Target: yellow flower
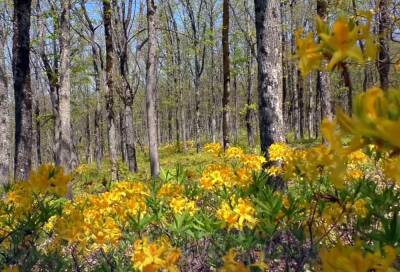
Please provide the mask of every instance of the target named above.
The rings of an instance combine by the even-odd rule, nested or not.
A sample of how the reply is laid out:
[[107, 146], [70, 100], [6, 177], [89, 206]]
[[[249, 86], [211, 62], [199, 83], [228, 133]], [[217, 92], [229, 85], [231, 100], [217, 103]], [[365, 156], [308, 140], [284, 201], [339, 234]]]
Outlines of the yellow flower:
[[368, 209], [366, 207], [367, 201], [363, 199], [359, 199], [354, 202], [353, 207], [354, 210], [357, 215], [362, 218], [365, 218], [368, 213]]
[[230, 147], [226, 150], [226, 154], [227, 158], [232, 159], [240, 159], [244, 153], [242, 149], [237, 147]]
[[229, 229], [234, 229], [243, 230], [245, 226], [251, 229], [253, 229], [257, 223], [257, 219], [255, 217], [256, 211], [252, 204], [250, 200], [246, 199], [239, 198], [237, 201], [232, 197], [231, 203], [223, 202], [217, 212], [218, 218], [222, 220]]
[[161, 198], [168, 198], [175, 197], [181, 195], [183, 191], [183, 187], [182, 185], [169, 182], [167, 182], [162, 185], [157, 194], [158, 197]]
[[293, 149], [286, 144], [284, 143], [274, 143], [269, 147], [268, 152], [269, 156], [269, 160], [274, 161], [281, 161], [285, 162], [291, 159], [291, 158], [293, 154]]
[[27, 182], [30, 184], [33, 191], [36, 194], [46, 193], [47, 192], [55, 194], [59, 196], [65, 196], [67, 192], [67, 185], [70, 181], [70, 177], [64, 173], [64, 171], [61, 167], [57, 167], [53, 165], [49, 164], [45, 164], [41, 166], [36, 171], [32, 171], [29, 178]]
[[236, 260], [237, 256], [237, 252], [235, 249], [231, 248], [223, 258], [224, 264], [220, 269], [217, 270], [220, 272], [249, 272], [253, 270], [250, 268], [257, 268], [257, 271], [267, 271], [268, 267], [266, 263], [264, 261], [264, 254], [258, 254], [258, 261], [248, 266], [247, 266], [243, 263]]
[[366, 93], [361, 94], [355, 98], [353, 117], [351, 117], [339, 110], [337, 113], [337, 122], [343, 131], [352, 135], [356, 143], [360, 146], [364, 146], [370, 144], [375, 144], [379, 147], [385, 146], [396, 149], [400, 149], [400, 119], [400, 91], [392, 89], [385, 93], [379, 88], [370, 88]]
[[223, 257], [224, 264], [222, 268], [218, 269], [219, 272], [249, 272], [252, 271], [248, 268], [242, 263], [235, 260], [237, 253], [235, 249], [230, 249], [227, 254]]
[[386, 177], [392, 179], [398, 184], [400, 184], [400, 156], [396, 156], [396, 157], [385, 160], [383, 164], [383, 170]]
[[135, 241], [134, 246], [134, 251], [131, 260], [132, 260], [133, 268], [141, 271], [152, 272], [156, 272], [162, 270], [173, 272], [175, 271], [179, 271], [177, 264], [180, 258], [181, 254], [180, 250], [176, 248], [172, 247], [169, 241], [165, 239], [160, 239], [154, 242], [149, 242], [149, 238], [144, 238], [144, 239]]
[[261, 170], [263, 165], [266, 161], [265, 157], [263, 156], [254, 155], [250, 154], [244, 154], [241, 159], [241, 164], [242, 162], [243, 166], [253, 171], [259, 171]]
[[296, 42], [297, 51], [295, 56], [299, 59], [299, 68], [303, 76], [308, 75], [312, 70], [320, 68], [322, 57], [321, 49], [322, 49], [321, 45], [315, 43], [314, 38], [312, 33], [308, 33], [305, 38], [300, 38], [303, 32], [303, 28], [295, 32]]
[[205, 151], [208, 153], [219, 156], [221, 154], [222, 150], [222, 146], [218, 143], [209, 143], [204, 146]]
[[249, 169], [245, 168], [240, 168], [236, 170], [236, 174], [238, 178], [238, 185], [241, 187], [247, 187], [251, 184], [253, 180], [252, 179], [252, 173]]
[[337, 203], [334, 203], [329, 205], [323, 210], [322, 217], [328, 225], [331, 225], [340, 223], [344, 221], [344, 208]]
[[283, 169], [281, 167], [277, 166], [272, 166], [267, 169], [267, 173], [271, 176], [278, 176], [282, 174], [283, 173]]
[[331, 70], [339, 63], [348, 58], [352, 59], [360, 63], [364, 63], [364, 58], [361, 49], [358, 45], [357, 42], [360, 37], [359, 34], [360, 29], [349, 21], [343, 18], [339, 18], [333, 25], [331, 35], [324, 33], [319, 33], [320, 37], [327, 46], [333, 49], [333, 54], [331, 59], [328, 65], [328, 69]]
[[18, 266], [14, 265], [12, 266], [4, 267], [2, 270], [2, 272], [19, 272], [20, 270]]
[[175, 214], [181, 215], [186, 212], [193, 216], [198, 209], [197, 209], [195, 201], [190, 201], [185, 197], [173, 197], [169, 205]]
[[378, 251], [374, 253], [367, 253], [365, 254], [359, 245], [353, 246], [344, 246], [339, 244], [338, 246], [330, 250], [324, 249], [320, 252], [322, 262], [323, 272], [367, 272], [372, 271], [381, 272], [388, 271], [396, 258], [396, 250], [389, 246], [384, 247], [385, 257]]

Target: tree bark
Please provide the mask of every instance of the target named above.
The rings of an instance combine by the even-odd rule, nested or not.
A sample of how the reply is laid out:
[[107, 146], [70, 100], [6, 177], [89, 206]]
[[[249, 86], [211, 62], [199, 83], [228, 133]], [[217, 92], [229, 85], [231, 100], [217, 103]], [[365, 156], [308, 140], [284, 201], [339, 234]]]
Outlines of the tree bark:
[[109, 156], [110, 154], [111, 168], [111, 180], [114, 181], [118, 180], [117, 157], [117, 148], [116, 129], [114, 107], [114, 93], [116, 92], [115, 87], [114, 73], [115, 57], [115, 53], [113, 41], [112, 14], [112, 5], [111, 0], [103, 0], [103, 17], [105, 34], [106, 50], [106, 72], [107, 88], [105, 92], [106, 107], [108, 124]]
[[148, 129], [149, 152], [150, 158], [150, 162], [151, 176], [154, 178], [159, 176], [159, 170], [160, 172], [159, 163], [158, 145], [157, 136], [157, 123], [156, 100], [156, 73], [155, 69], [156, 61], [156, 22], [155, 24], [156, 16], [156, 6], [154, 0], [147, 0], [147, 15], [148, 37], [148, 55], [146, 69], [146, 106]]
[[304, 81], [301, 74], [299, 70], [297, 72], [297, 82], [296, 86], [297, 92], [297, 114], [296, 112], [298, 126], [297, 124], [298, 130], [298, 139], [303, 139], [304, 135]]
[[15, 111], [15, 143], [14, 166], [14, 176], [15, 180], [27, 180], [31, 167], [32, 159], [32, 95], [30, 75], [30, 27], [31, 5], [31, 0], [14, 0], [13, 31], [14, 29], [13, 44], [13, 54], [12, 65], [14, 81]]
[[125, 111], [126, 133], [127, 137], [126, 142], [126, 147], [127, 157], [128, 167], [131, 172], [135, 172], [135, 174], [138, 170], [137, 162], [136, 157], [135, 136], [135, 132], [133, 124], [133, 113], [132, 104], [129, 104], [125, 106]]
[[390, 24], [389, 4], [389, 0], [379, 0], [378, 13], [379, 18], [378, 23], [379, 48], [378, 62], [377, 64], [381, 87], [384, 91], [388, 89], [390, 84], [389, 78], [390, 68], [389, 41], [391, 35]]
[[283, 133], [282, 89], [282, 56], [281, 35], [282, 29], [280, 11], [280, 1], [274, 0], [267, 1], [263, 0], [254, 0], [255, 8], [258, 62], [258, 81], [259, 103], [259, 123], [260, 129], [261, 151], [268, 156], [268, 149], [270, 145], [276, 142], [280, 142], [285, 140]]
[[71, 4], [70, 0], [62, 0], [62, 7], [60, 19], [60, 35], [59, 39], [60, 43], [60, 70], [59, 87], [60, 85], [59, 94], [59, 107], [60, 129], [60, 142], [58, 148], [58, 160], [56, 163], [64, 168], [69, 173], [73, 168], [71, 159], [72, 147], [71, 120], [70, 93], [71, 95], [70, 84], [71, 63], [70, 48], [70, 12]]
[[223, 95], [222, 100], [223, 122], [223, 127], [222, 131], [223, 137], [223, 148], [225, 149], [229, 146], [230, 142], [230, 130], [229, 126], [230, 122], [230, 109], [229, 105], [230, 95], [230, 63], [229, 40], [229, 29], [230, 25], [229, 6], [229, 0], [223, 0], [223, 19], [222, 34], [223, 56]]
[[5, 185], [9, 183], [10, 173], [9, 174], [10, 166], [9, 164], [10, 160], [10, 114], [9, 109], [8, 86], [8, 77], [6, 68], [5, 57], [6, 36], [3, 29], [1, 27], [0, 32], [0, 106], [0, 170], [0, 184]]
[[[321, 121], [325, 118], [332, 119], [333, 115], [332, 110], [331, 100], [330, 81], [330, 77], [328, 72], [317, 71], [317, 91], [320, 95], [321, 113]], [[327, 10], [328, 4], [323, 0], [317, 0], [317, 13], [325, 22], [327, 19]]]
[[[255, 135], [253, 122], [254, 122], [255, 109], [253, 109], [253, 55], [255, 55], [254, 49], [251, 43], [247, 42], [247, 61], [246, 65], [247, 71], [247, 87], [246, 85], [247, 91], [247, 106], [245, 118], [247, 134], [248, 143], [251, 148], [255, 146]], [[246, 19], [246, 32], [250, 31], [249, 21], [251, 20], [247, 14]], [[244, 5], [247, 11], [247, 0], [244, 0]]]

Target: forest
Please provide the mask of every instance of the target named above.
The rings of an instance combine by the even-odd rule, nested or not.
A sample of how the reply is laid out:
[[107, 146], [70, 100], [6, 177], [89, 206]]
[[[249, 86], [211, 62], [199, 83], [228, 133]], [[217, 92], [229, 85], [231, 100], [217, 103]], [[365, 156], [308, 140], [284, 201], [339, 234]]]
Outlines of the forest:
[[263, 271], [400, 272], [400, 0], [0, 0], [0, 272], [33, 271], [129, 271], [160, 272], [193, 271], [246, 272]]

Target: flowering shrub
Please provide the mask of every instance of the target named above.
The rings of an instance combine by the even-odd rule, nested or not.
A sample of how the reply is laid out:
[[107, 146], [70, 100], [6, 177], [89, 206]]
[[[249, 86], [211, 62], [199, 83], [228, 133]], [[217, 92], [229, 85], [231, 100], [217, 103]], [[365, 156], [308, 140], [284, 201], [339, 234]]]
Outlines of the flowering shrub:
[[[91, 177], [103, 178], [108, 175], [86, 165], [79, 166], [72, 175], [80, 189], [73, 200], [64, 198], [71, 180], [59, 167], [44, 165], [32, 173], [28, 180], [14, 185], [5, 192], [0, 202], [0, 264], [8, 271], [142, 271], [303, 271], [399, 271], [400, 213], [400, 90], [391, 89], [385, 92], [378, 88], [372, 88], [356, 98], [352, 117], [339, 110], [334, 120], [323, 120], [321, 130], [326, 143], [305, 148], [298, 148], [282, 143], [274, 143], [269, 149], [268, 161], [263, 156], [246, 153], [242, 148], [230, 147], [224, 151], [219, 144], [207, 144], [203, 149], [214, 158], [196, 173], [178, 167], [174, 170], [163, 170], [158, 180], [135, 180], [130, 173], [125, 173], [126, 180], [105, 185], [100, 189], [93, 191]], [[370, 13], [360, 13], [365, 20], [357, 25], [347, 18], [338, 18], [331, 28], [320, 19], [317, 20], [318, 43], [311, 33], [302, 38], [302, 30], [296, 33], [300, 69], [304, 75], [315, 69], [331, 70], [349, 60], [363, 63], [376, 57], [375, 39], [370, 35], [371, 17]], [[179, 147], [169, 145], [161, 148], [163, 152], [179, 151]], [[286, 183], [283, 189], [272, 185], [281, 180]], [[356, 45], [360, 40], [365, 44], [364, 52]]]

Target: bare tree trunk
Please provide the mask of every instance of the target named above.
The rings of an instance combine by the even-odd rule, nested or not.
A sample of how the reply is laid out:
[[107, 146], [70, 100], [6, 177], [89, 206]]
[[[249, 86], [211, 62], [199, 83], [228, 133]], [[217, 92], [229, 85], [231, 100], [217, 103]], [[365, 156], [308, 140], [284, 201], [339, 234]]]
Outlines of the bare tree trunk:
[[297, 72], [297, 88], [296, 86], [297, 92], [297, 105], [298, 103], [297, 110], [298, 110], [296, 114], [297, 115], [297, 119], [298, 125], [297, 124], [298, 129], [298, 133], [299, 139], [303, 139], [304, 137], [304, 82], [301, 74], [299, 70]]
[[32, 95], [30, 75], [30, 27], [31, 5], [31, 0], [14, 0], [13, 37], [13, 59], [12, 61], [13, 67], [15, 106], [15, 143], [14, 166], [14, 176], [15, 180], [24, 180], [28, 178], [31, 169], [32, 139]]
[[58, 159], [57, 164], [62, 166], [69, 173], [74, 167], [71, 160], [72, 146], [71, 121], [70, 96], [70, 70], [71, 66], [70, 57], [70, 12], [71, 4], [70, 0], [62, 0], [62, 7], [60, 19], [60, 70], [59, 87], [60, 85], [59, 94], [59, 106], [60, 128], [60, 143], [58, 147]]
[[389, 44], [388, 40], [390, 39], [391, 35], [390, 25], [389, 2], [388, 0], [379, 0], [378, 13], [379, 18], [378, 23], [379, 48], [379, 53], [377, 67], [378, 65], [378, 70], [380, 81], [381, 88], [385, 90], [389, 89], [390, 81], [389, 82], [390, 65]]
[[106, 105], [107, 116], [108, 124], [108, 130], [109, 150], [111, 165], [111, 180], [114, 181], [118, 180], [117, 157], [117, 148], [116, 129], [114, 107], [114, 99], [115, 87], [114, 76], [115, 54], [113, 42], [112, 14], [112, 4], [110, 0], [103, 0], [103, 17], [105, 33], [106, 49], [106, 67], [107, 89], [105, 93]]
[[240, 121], [239, 114], [239, 99], [238, 88], [237, 75], [235, 75], [233, 79], [233, 85], [234, 105], [234, 134], [233, 136], [235, 145], [236, 144], [238, 144], [239, 138]]
[[[255, 135], [253, 122], [254, 122], [255, 109], [253, 109], [253, 61], [252, 44], [248, 43], [247, 46], [247, 102], [247, 106], [245, 118], [247, 134], [248, 143], [250, 147], [255, 147]], [[248, 14], [246, 17], [246, 32], [249, 32], [250, 28], [249, 23], [250, 19]], [[244, 0], [244, 4], [247, 11], [247, 0]]]
[[5, 61], [5, 54], [6, 36], [4, 32], [3, 28], [0, 28], [0, 106], [0, 170], [0, 184], [5, 185], [9, 183], [10, 173], [9, 174], [10, 167], [9, 162], [10, 164], [10, 114], [9, 109], [8, 86], [8, 79]]
[[126, 129], [127, 123], [126, 125], [125, 110], [125, 105], [120, 111], [118, 114], [119, 123], [120, 141], [120, 152], [122, 159], [122, 160], [125, 164], [127, 161], [127, 153], [126, 144], [127, 136]]
[[254, 135], [253, 121], [254, 109], [252, 108], [253, 102], [253, 86], [252, 81], [253, 83], [252, 76], [252, 60], [251, 55], [248, 55], [247, 68], [247, 102], [246, 117], [245, 115], [247, 133], [248, 143], [250, 147], [254, 147], [255, 144]]
[[[171, 143], [173, 138], [172, 134], [173, 126], [173, 117], [172, 108], [169, 104], [167, 109], [168, 113], [167, 119], [168, 123], [168, 143]], [[167, 96], [169, 100], [172, 100], [171, 91], [169, 87], [167, 91]]]
[[127, 135], [126, 142], [126, 146], [127, 158], [128, 166], [129, 170], [136, 173], [138, 170], [137, 162], [136, 157], [135, 136], [135, 131], [133, 125], [133, 115], [132, 104], [129, 104], [125, 106], [125, 112], [126, 134]]
[[86, 163], [92, 163], [92, 158], [93, 160], [92, 153], [92, 142], [91, 137], [90, 122], [91, 124], [90, 112], [88, 112], [86, 116], [85, 135], [86, 133]]
[[33, 85], [34, 85], [35, 93], [32, 95], [34, 96], [33, 100], [33, 104], [34, 124], [35, 124], [33, 132], [33, 145], [34, 149], [33, 153], [33, 167], [36, 168], [40, 165], [42, 164], [41, 151], [41, 130], [40, 113], [39, 96], [39, 92], [41, 88], [40, 82], [39, 69], [38, 65], [34, 64], [34, 69], [35, 79]]
[[229, 28], [230, 23], [229, 8], [229, 0], [223, 0], [223, 19], [222, 34], [223, 56], [223, 95], [222, 100], [223, 122], [223, 127], [222, 131], [223, 135], [223, 148], [225, 149], [229, 146], [230, 142], [230, 131], [229, 127], [230, 121], [230, 112], [229, 108], [230, 92], [230, 63], [229, 40]]
[[[177, 128], [175, 129], [179, 130], [178, 122], [180, 126], [182, 137], [181, 137], [183, 144], [184, 150], [188, 149], [186, 145], [187, 137], [186, 126], [185, 113], [185, 108], [183, 104], [184, 103], [183, 96], [183, 78], [182, 65], [181, 52], [180, 47], [181, 49], [181, 44], [176, 20], [173, 14], [172, 8], [168, 0], [168, 7], [172, 22], [176, 43], [176, 63], [178, 70], [176, 73], [178, 74], [177, 81], [177, 87], [178, 91], [177, 98]], [[178, 138], [179, 134], [177, 131], [177, 140], [179, 143]]]
[[[317, 91], [320, 95], [321, 113], [321, 120], [324, 118], [332, 119], [332, 114], [333, 116], [332, 109], [331, 100], [330, 81], [330, 77], [328, 72], [317, 71]], [[327, 12], [328, 4], [323, 0], [317, 0], [317, 13], [325, 22], [327, 19]]]
[[[216, 115], [217, 103], [216, 98], [215, 77], [215, 42], [214, 40], [210, 48], [211, 52], [211, 68], [210, 66], [211, 72], [210, 86], [211, 96], [211, 103], [212, 103], [210, 116], [211, 114], [211, 134], [212, 142], [215, 143], [217, 138], [217, 132]], [[215, 27], [215, 17], [214, 19], [215, 14], [214, 9], [211, 9], [210, 12], [209, 16], [210, 22], [210, 33], [214, 33]], [[209, 37], [211, 41], [215, 38], [212, 35]]]
[[93, 58], [94, 79], [95, 83], [96, 97], [96, 106], [94, 116], [94, 124], [95, 146], [95, 155], [96, 165], [99, 169], [103, 155], [102, 148], [102, 132], [100, 127], [101, 123], [102, 116], [101, 103], [101, 96], [104, 90], [104, 78], [102, 61], [100, 49], [97, 45], [95, 39], [95, 28], [87, 12], [84, 0], [81, 1], [81, 6], [83, 13], [85, 19], [90, 32], [90, 42]]
[[313, 138], [315, 135], [315, 130], [314, 132], [315, 127], [314, 122], [315, 124], [315, 94], [316, 96], [315, 91], [313, 87], [313, 78], [310, 74], [309, 77], [309, 111], [308, 116], [309, 120], [308, 124], [309, 126], [308, 131], [309, 129], [309, 138]]
[[156, 73], [155, 69], [156, 61], [156, 25], [155, 21], [156, 13], [156, 6], [153, 0], [147, 0], [147, 12], [148, 34], [148, 56], [146, 68], [146, 105], [148, 128], [149, 151], [150, 159], [151, 177], [158, 177], [160, 169], [159, 168], [159, 156], [158, 152], [157, 131], [157, 124], [156, 101]]
[[258, 60], [258, 80], [259, 102], [259, 119], [260, 129], [261, 151], [268, 156], [268, 149], [270, 145], [276, 142], [280, 142], [285, 140], [283, 126], [282, 95], [282, 55], [281, 36], [282, 28], [280, 10], [280, 1], [274, 0], [267, 1], [263, 0], [255, 0], [256, 29]]
[[41, 145], [41, 123], [39, 118], [40, 116], [40, 110], [39, 101], [36, 97], [35, 100], [34, 112], [35, 120], [35, 148], [36, 162], [37, 166], [41, 165], [42, 164]]

